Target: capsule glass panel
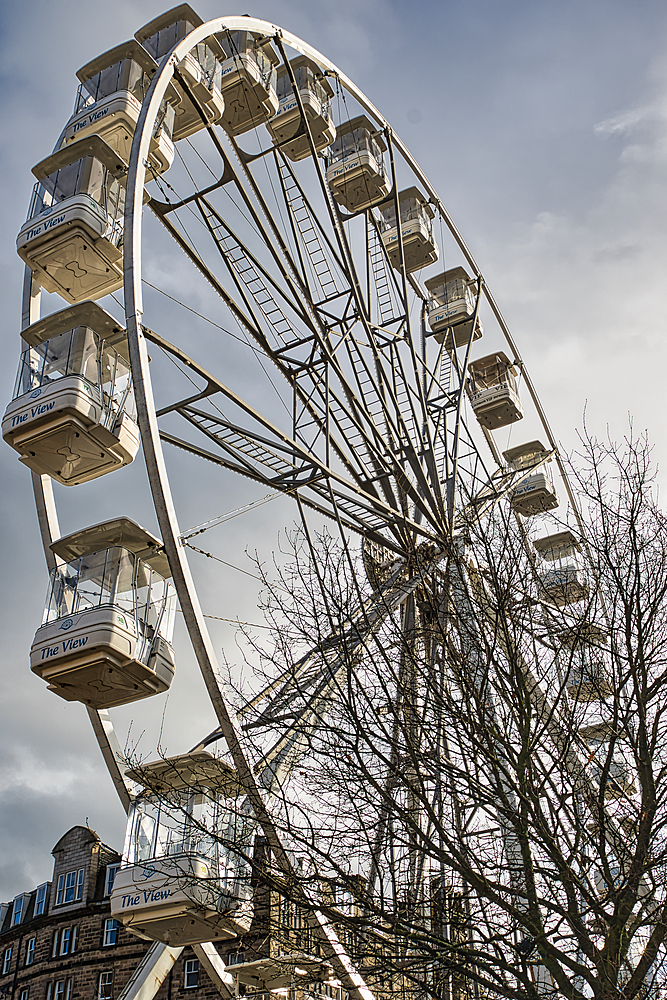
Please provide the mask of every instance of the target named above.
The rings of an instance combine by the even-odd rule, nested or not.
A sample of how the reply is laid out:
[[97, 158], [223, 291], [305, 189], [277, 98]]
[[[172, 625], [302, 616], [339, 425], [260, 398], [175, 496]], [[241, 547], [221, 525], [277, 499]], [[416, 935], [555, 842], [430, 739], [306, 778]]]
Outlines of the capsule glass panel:
[[330, 147], [329, 158], [329, 164], [345, 162], [352, 157], [356, 156], [363, 152], [372, 155], [377, 162], [379, 170], [384, 173], [384, 165], [382, 151], [378, 143], [372, 138], [367, 129], [363, 128], [358, 128], [337, 137]]
[[193, 30], [195, 26], [186, 20], [179, 20], [161, 29], [153, 35], [143, 40], [142, 45], [153, 57], [158, 62], [183, 38]]
[[[431, 227], [431, 219], [426, 209], [424, 202], [414, 197], [401, 198], [399, 205], [401, 223], [416, 221], [421, 221], [430, 231]], [[396, 213], [395, 204], [392, 202], [382, 210], [383, 229], [396, 228]]]
[[485, 368], [472, 368], [469, 376], [471, 392], [475, 393], [498, 386], [508, 385], [516, 394], [518, 392], [516, 378], [506, 365], [501, 362], [490, 362]]
[[276, 70], [271, 60], [250, 32], [244, 31], [234, 31], [227, 34], [221, 43], [228, 58], [233, 59], [240, 56], [248, 56], [256, 63], [264, 84], [267, 88], [272, 85], [275, 90], [276, 84]]
[[[299, 91], [308, 90], [315, 95], [323, 106], [328, 105], [328, 96], [326, 90], [316, 78], [311, 67], [306, 65], [292, 67], [296, 86]], [[284, 103], [293, 97], [293, 88], [289, 74], [286, 70], [278, 76], [276, 86], [277, 95], [280, 103]]]
[[32, 219], [61, 202], [76, 195], [87, 195], [105, 212], [111, 221], [118, 221], [118, 237], [122, 236], [122, 223], [125, 201], [125, 187], [115, 178], [104, 164], [94, 156], [88, 155], [55, 171], [37, 183], [34, 188], [27, 219]]
[[132, 94], [138, 101], [142, 102], [150, 85], [150, 77], [136, 60], [128, 57], [102, 70], [81, 84], [78, 91], [74, 112], [78, 111], [120, 91], [126, 91]]
[[196, 855], [206, 859], [212, 874], [217, 873], [221, 888], [239, 892], [239, 880], [247, 880], [247, 865], [237, 853], [228, 849], [226, 843], [245, 843], [248, 839], [247, 820], [239, 816], [222, 795], [211, 789], [198, 788], [181, 790], [169, 789], [158, 795], [146, 791], [136, 800], [130, 822], [131, 830], [126, 863], [131, 865], [184, 855]]
[[66, 376], [78, 375], [100, 392], [105, 409], [118, 414], [121, 410], [135, 418], [135, 404], [129, 364], [108, 343], [89, 327], [80, 326], [56, 336], [23, 352], [20, 360], [13, 398], [19, 397], [38, 388], [43, 388]]
[[140, 634], [151, 640], [157, 634], [170, 643], [173, 632], [175, 605], [175, 594], [172, 586], [143, 560], [122, 546], [112, 546], [58, 566], [52, 571], [43, 621], [44, 625], [61, 618], [104, 606], [112, 605], [136, 620]]

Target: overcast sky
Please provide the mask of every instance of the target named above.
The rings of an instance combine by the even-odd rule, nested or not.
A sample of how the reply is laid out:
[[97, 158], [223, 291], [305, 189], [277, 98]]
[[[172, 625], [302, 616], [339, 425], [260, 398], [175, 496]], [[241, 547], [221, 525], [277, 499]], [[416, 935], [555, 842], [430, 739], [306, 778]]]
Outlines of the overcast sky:
[[[593, 432], [623, 435], [630, 412], [637, 428], [648, 428], [664, 466], [667, 446], [664, 418], [667, 239], [667, 5], [657, 0], [469, 0], [465, 3], [394, 0], [275, 0], [254, 0], [249, 13], [286, 27], [322, 51], [362, 88], [404, 139], [442, 198], [476, 257], [528, 364], [556, 435], [566, 451], [574, 447], [584, 408]], [[27, 472], [4, 445], [0, 451], [2, 471], [2, 572], [3, 696], [0, 705], [0, 901], [33, 887], [51, 875], [50, 848], [72, 824], [89, 822], [109, 844], [121, 848], [125, 820], [100, 758], [84, 709], [53, 697], [29, 669], [27, 653], [40, 617], [47, 580]], [[24, 220], [32, 183], [30, 167], [49, 153], [73, 106], [76, 70], [99, 53], [122, 41], [163, 9], [160, 0], [100, 2], [6, 0], [2, 6], [0, 263], [5, 362], [0, 366], [1, 400], [9, 401], [18, 358], [22, 266], [15, 252], [15, 236]], [[164, 718], [163, 741], [170, 753], [183, 752], [214, 725], [181, 628], [176, 635], [178, 673], [169, 701], [117, 713], [120, 738], [154, 750]], [[86, 490], [57, 491], [64, 531], [125, 512], [154, 530], [155, 522], [140, 457], [134, 466]], [[270, 553], [278, 526], [293, 516], [286, 500], [273, 505], [270, 519], [257, 512], [216, 537], [217, 551], [240, 561], [246, 546]], [[233, 570], [222, 580], [206, 567], [198, 569], [205, 612], [223, 617], [254, 615], [253, 596]], [[234, 489], [211, 505], [197, 505], [186, 482], [179, 485], [185, 526], [236, 506]], [[231, 661], [238, 655], [233, 629], [220, 623], [212, 634]], [[203, 18], [247, 12], [201, 0], [194, 5]]]

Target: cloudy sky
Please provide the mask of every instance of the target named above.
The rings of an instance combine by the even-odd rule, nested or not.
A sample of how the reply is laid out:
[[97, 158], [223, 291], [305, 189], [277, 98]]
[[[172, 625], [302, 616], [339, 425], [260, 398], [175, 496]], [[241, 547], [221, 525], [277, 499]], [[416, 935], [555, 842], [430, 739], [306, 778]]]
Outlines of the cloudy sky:
[[[573, 449], [585, 405], [590, 428], [622, 436], [631, 413], [636, 427], [648, 428], [664, 466], [667, 450], [664, 416], [667, 307], [664, 278], [667, 268], [667, 7], [659, 0], [472, 0], [466, 3], [389, 0], [255, 0], [249, 13], [283, 26], [318, 47], [364, 90], [411, 149], [464, 234], [518, 342], [563, 449]], [[103, 766], [83, 708], [59, 701], [29, 672], [28, 651], [40, 617], [47, 582], [27, 472], [5, 446], [0, 451], [2, 470], [2, 698], [0, 704], [0, 900], [8, 899], [50, 877], [50, 849], [69, 826], [88, 821], [108, 843], [121, 848], [125, 820]], [[23, 222], [32, 184], [30, 167], [49, 153], [73, 105], [76, 68], [126, 38], [163, 8], [160, 0], [22, 2], [7, 0], [2, 4], [0, 261], [5, 362], [0, 366], [1, 400], [10, 399], [18, 354], [22, 266], [15, 253], [15, 236]], [[149, 753], [161, 735], [168, 752], [182, 752], [214, 725], [180, 627], [176, 636], [179, 671], [168, 702], [118, 712], [120, 739]], [[88, 490], [57, 492], [63, 531], [126, 512], [150, 528], [156, 528], [141, 461]], [[279, 524], [292, 516], [285, 500], [273, 505], [270, 519], [257, 511], [216, 536], [216, 551], [239, 563], [247, 546], [270, 554]], [[254, 594], [232, 570], [222, 578], [205, 567], [198, 571], [205, 612], [222, 617], [254, 616]], [[213, 504], [198, 504], [196, 496], [214, 489], [209, 471], [203, 486], [178, 485], [186, 526], [242, 503], [232, 487]], [[217, 622], [213, 640], [231, 662], [238, 656], [233, 628]], [[247, 12], [201, 0], [195, 6], [203, 18]]]

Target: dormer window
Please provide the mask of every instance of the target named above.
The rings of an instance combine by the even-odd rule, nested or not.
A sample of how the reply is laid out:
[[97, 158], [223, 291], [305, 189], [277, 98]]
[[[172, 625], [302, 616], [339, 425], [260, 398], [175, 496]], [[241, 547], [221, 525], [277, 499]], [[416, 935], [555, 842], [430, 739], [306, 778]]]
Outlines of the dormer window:
[[14, 899], [10, 926], [13, 927], [21, 923], [22, 917], [26, 908], [25, 905], [27, 898], [25, 894], [22, 894]]
[[37, 888], [34, 915], [39, 916], [45, 914], [48, 888], [48, 883], [44, 883]]
[[56, 905], [59, 905], [81, 900], [83, 895], [84, 868], [59, 875], [57, 884]]
[[109, 896], [112, 891], [115, 877], [120, 868], [120, 864], [107, 865], [106, 871], [105, 888], [104, 895]]

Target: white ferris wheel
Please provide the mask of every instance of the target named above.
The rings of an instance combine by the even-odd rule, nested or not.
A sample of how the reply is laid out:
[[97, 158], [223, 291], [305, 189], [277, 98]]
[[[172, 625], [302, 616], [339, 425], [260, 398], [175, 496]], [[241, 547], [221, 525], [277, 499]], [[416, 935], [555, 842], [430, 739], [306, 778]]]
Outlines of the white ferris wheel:
[[[392, 618], [408, 630], [420, 616], [418, 592], [442, 579], [450, 556], [465, 540], [467, 528], [500, 507], [520, 521], [545, 594], [562, 607], [586, 595], [575, 535], [549, 526], [549, 511], [576, 504], [548, 421], [517, 346], [474, 259], [434, 188], [385, 118], [341, 71], [314, 48], [278, 26], [246, 16], [221, 17], [205, 23], [184, 3], [79, 69], [77, 104], [52, 153], [32, 170], [38, 183], [16, 247], [26, 265], [21, 360], [15, 395], [3, 419], [3, 436], [32, 473], [40, 528], [51, 579], [45, 615], [31, 649], [31, 669], [59, 697], [84, 704], [129, 821], [124, 860], [112, 897], [113, 913], [154, 943], [143, 973], [163, 977], [181, 946], [193, 944], [223, 991], [232, 982], [212, 944], [247, 932], [253, 902], [240, 884], [238, 868], [210, 837], [185, 850], [179, 824], [142, 786], [149, 776], [173, 790], [207, 787], [211, 822], [220, 824], [228, 797], [241, 798], [245, 844], [260, 830], [279, 864], [288, 871], [292, 858], [272, 815], [267, 794], [289, 778], [300, 757], [303, 734], [316, 726], [344, 668]], [[254, 700], [268, 749], [259, 768], [249, 760], [235, 715], [224, 698], [220, 669], [188, 564], [188, 539], [218, 522], [216, 518], [184, 534], [169, 484], [170, 457], [187, 454], [193, 489], [202, 465], [242, 477], [256, 495], [284, 494], [292, 499], [307, 538], [324, 523], [362, 576], [348, 625], [355, 633], [346, 658], [325, 652], [320, 642]], [[126, 773], [112, 723], [113, 708], [165, 693], [177, 668], [172, 640], [176, 597], [218, 724], [224, 756], [201, 747]], [[96, 524], [94, 509], [82, 530], [60, 537], [51, 481], [78, 487], [133, 462], [141, 444], [161, 536], [157, 538], [122, 511], [116, 519]], [[202, 348], [188, 332], [188, 315], [175, 306], [173, 327], [154, 329], [144, 261], [162, 241], [179, 248], [181, 288], [170, 297], [187, 309], [201, 287], [216, 295], [215, 340]], [[358, 997], [369, 996], [362, 977], [334, 946], [333, 975]], [[124, 324], [97, 303], [123, 289]], [[65, 306], [40, 317], [40, 288], [62, 296]], [[278, 734], [273, 724], [299, 691], [300, 708]], [[228, 364], [230, 337], [243, 353], [245, 368]], [[264, 984], [256, 968], [245, 982]]]

